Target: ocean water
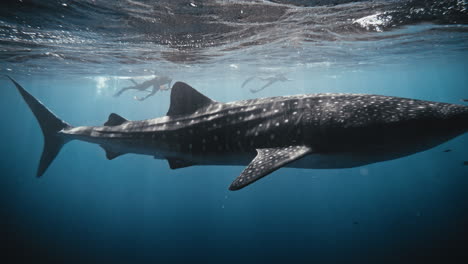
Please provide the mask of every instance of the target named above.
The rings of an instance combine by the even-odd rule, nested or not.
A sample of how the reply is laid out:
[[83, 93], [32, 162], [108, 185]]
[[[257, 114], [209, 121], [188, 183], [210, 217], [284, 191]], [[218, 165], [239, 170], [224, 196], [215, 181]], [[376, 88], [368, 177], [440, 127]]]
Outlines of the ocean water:
[[[345, 0], [291, 1], [189, 1], [93, 0], [71, 1], [7, 0], [0, 3], [0, 105], [1, 113], [0, 210], [2, 263], [466, 263], [468, 256], [468, 169], [468, 135], [463, 135], [432, 149], [399, 159], [348, 169], [299, 169], [283, 168], [239, 191], [229, 191], [228, 186], [244, 169], [239, 166], [194, 166], [171, 171], [166, 161], [129, 153], [109, 162], [100, 146], [74, 140], [65, 146], [43, 177], [35, 178], [44, 140], [39, 125], [11, 82], [4, 75], [11, 76], [56, 114], [72, 125], [102, 125], [113, 112], [133, 121], [164, 116], [168, 110], [170, 92], [160, 92], [143, 102], [132, 99], [142, 94], [132, 90], [117, 98], [111, 96], [120, 88], [131, 85], [130, 79], [141, 81], [163, 74], [187, 83], [214, 100], [225, 102], [262, 97], [311, 93], [369, 93], [461, 104], [468, 96], [468, 4], [465, 0], [451, 1], [351, 1]], [[250, 76], [270, 76], [281, 73], [293, 81], [276, 83], [257, 93], [248, 91], [265, 83], [255, 79], [242, 89], [241, 84]]]

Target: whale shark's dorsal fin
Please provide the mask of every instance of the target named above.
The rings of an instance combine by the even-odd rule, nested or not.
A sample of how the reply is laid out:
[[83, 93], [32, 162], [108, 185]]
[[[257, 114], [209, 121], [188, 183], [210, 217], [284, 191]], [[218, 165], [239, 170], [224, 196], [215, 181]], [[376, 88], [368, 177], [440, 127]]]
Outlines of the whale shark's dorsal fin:
[[196, 90], [187, 84], [182, 82], [176, 82], [172, 88], [170, 102], [170, 106], [166, 116], [185, 115], [191, 114], [200, 109], [216, 102], [207, 97]]
[[108, 118], [108, 122], [107, 120], [104, 124], [104, 126], [115, 126], [123, 124], [123, 123], [128, 121], [128, 120], [124, 118], [117, 114], [113, 113], [111, 113]]
[[232, 183], [229, 188], [231, 190], [238, 190], [254, 182], [278, 169], [291, 162], [299, 159], [313, 152], [311, 148], [306, 146], [289, 146], [289, 147], [257, 149], [257, 155], [247, 167]]

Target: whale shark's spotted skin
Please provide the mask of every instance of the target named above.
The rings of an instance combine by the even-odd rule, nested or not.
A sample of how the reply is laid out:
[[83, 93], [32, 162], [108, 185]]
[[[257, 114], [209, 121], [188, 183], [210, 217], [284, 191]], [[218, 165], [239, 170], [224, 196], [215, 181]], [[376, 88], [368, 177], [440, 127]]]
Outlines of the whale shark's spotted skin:
[[[227, 103], [215, 102], [184, 83], [178, 82], [172, 87], [171, 104], [167, 116], [141, 121], [129, 121], [115, 114], [111, 114], [104, 126], [92, 127], [72, 127], [62, 121], [62, 129], [57, 133], [66, 140], [78, 139], [100, 144], [106, 151], [107, 158], [112, 159], [126, 153], [133, 153], [151, 155], [159, 159], [167, 159], [172, 169], [194, 165], [226, 164], [249, 165], [231, 185], [230, 190], [240, 189], [283, 166], [310, 168], [348, 168], [401, 157], [431, 148], [465, 132], [468, 127], [468, 107], [457, 105], [386, 96], [355, 94], [324, 94], [291, 96], [264, 98]], [[21, 93], [25, 92], [16, 82]]]

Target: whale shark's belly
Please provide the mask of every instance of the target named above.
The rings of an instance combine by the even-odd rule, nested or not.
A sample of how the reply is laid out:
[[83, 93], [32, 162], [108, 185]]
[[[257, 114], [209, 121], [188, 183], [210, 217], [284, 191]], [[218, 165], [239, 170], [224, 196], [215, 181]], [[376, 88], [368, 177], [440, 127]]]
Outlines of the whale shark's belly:
[[[395, 159], [412, 154], [413, 153], [365, 153], [338, 152], [334, 153], [315, 153], [307, 155], [300, 159], [286, 165], [284, 167], [297, 168], [322, 169], [328, 169], [349, 168], [356, 167], [383, 161]], [[194, 165], [222, 165], [245, 166], [249, 164], [256, 155], [255, 151], [250, 153], [236, 153], [220, 155], [176, 155], [172, 158], [177, 158], [181, 160], [188, 161]]]

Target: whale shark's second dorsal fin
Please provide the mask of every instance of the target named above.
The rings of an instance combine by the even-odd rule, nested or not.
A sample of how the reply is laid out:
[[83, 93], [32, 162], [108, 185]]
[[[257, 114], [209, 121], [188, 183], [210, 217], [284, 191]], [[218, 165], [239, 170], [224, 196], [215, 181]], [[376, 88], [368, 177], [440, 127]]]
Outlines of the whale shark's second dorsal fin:
[[128, 121], [128, 120], [124, 118], [117, 114], [113, 113], [111, 113], [108, 118], [108, 122], [107, 120], [104, 124], [104, 126], [117, 126], [123, 124], [123, 123]]
[[186, 115], [191, 114], [195, 112], [199, 109], [207, 106], [216, 102], [207, 97], [196, 90], [187, 84], [182, 82], [177, 82], [173, 85], [172, 89], [170, 101], [170, 105], [169, 109], [167, 113], [168, 116], [182, 115]]

